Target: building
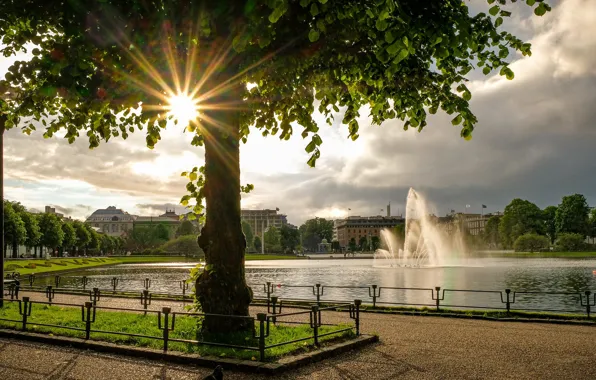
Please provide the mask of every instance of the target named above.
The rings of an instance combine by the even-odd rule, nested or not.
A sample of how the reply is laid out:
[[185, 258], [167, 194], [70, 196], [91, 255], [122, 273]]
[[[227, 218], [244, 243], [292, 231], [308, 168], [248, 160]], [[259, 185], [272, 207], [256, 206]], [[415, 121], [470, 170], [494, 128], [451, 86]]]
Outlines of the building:
[[59, 213], [56, 212], [55, 208], [54, 208], [50, 206], [45, 206], [45, 210], [44, 213], [49, 214], [53, 214], [57, 216], [57, 217], [61, 219], [63, 218], [63, 214]]
[[380, 237], [381, 230], [385, 228], [392, 228], [398, 225], [406, 223], [404, 217], [390, 216], [373, 216], [369, 217], [353, 216], [348, 217], [348, 218], [336, 221], [335, 225], [337, 230], [337, 238], [341, 249], [347, 249], [352, 238], [358, 243], [363, 236], [367, 238], [375, 236]]
[[251, 226], [254, 236], [262, 236], [263, 232], [266, 231], [268, 227], [275, 227], [278, 229], [287, 224], [287, 215], [278, 213], [280, 209], [276, 208], [277, 209], [248, 210], [245, 209], [241, 210], [241, 218], [242, 222], [247, 222]]
[[500, 217], [504, 214], [500, 212], [494, 212], [496, 213], [480, 214], [454, 213], [443, 217], [438, 217], [438, 223], [445, 225], [445, 228], [448, 233], [453, 233], [457, 224], [459, 224], [460, 228], [467, 231], [474, 236], [481, 235], [484, 231], [486, 224], [490, 218], [494, 216]]
[[105, 209], [99, 209], [94, 212], [84, 221], [91, 226], [99, 228], [102, 233], [111, 236], [123, 236], [127, 231], [132, 230], [135, 219], [135, 216], [116, 208], [115, 206], [110, 206]]

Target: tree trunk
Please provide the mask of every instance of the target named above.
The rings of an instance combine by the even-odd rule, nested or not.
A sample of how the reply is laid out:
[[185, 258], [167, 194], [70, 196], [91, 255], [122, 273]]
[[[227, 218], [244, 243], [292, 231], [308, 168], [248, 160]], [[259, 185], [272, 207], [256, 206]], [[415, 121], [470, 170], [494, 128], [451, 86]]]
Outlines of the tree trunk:
[[[241, 226], [240, 197], [239, 130], [240, 112], [228, 110], [218, 111], [206, 111], [206, 119], [216, 121], [218, 125], [205, 121], [202, 126], [205, 138], [205, 182], [204, 192], [206, 204], [206, 223], [198, 239], [198, 243], [205, 253], [206, 268], [196, 281], [196, 295], [204, 313], [226, 315], [249, 316], [249, 305], [252, 299], [252, 290], [246, 284], [244, 266], [246, 243]], [[213, 317], [206, 316], [203, 323], [203, 332], [212, 333], [226, 332], [253, 329], [253, 321], [248, 319]], [[230, 90], [225, 94], [213, 99], [214, 103], [228, 103], [235, 102], [237, 106], [242, 100], [240, 93], [237, 89]]]

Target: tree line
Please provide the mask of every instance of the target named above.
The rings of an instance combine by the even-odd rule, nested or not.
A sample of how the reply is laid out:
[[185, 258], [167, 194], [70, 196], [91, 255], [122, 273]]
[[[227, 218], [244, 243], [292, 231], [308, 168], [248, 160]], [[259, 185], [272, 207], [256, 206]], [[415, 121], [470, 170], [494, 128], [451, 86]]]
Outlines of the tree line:
[[591, 210], [584, 195], [574, 194], [563, 197], [559, 205], [551, 206], [541, 209], [530, 201], [517, 198], [511, 201], [505, 208], [502, 216], [492, 216], [486, 223], [482, 238], [486, 245], [490, 247], [532, 252], [536, 251], [553, 249], [559, 251], [579, 251], [593, 248], [586, 242], [586, 238], [596, 238], [596, 208]]
[[23, 246], [32, 251], [34, 256], [42, 256], [43, 248], [61, 257], [67, 252], [72, 255], [88, 254], [102, 252], [118, 252], [124, 247], [124, 240], [119, 237], [112, 237], [100, 234], [88, 225], [78, 220], [63, 219], [54, 214], [48, 213], [31, 213], [21, 203], [4, 200], [3, 204], [4, 214], [4, 240], [3, 255], [18, 258], [18, 247]]

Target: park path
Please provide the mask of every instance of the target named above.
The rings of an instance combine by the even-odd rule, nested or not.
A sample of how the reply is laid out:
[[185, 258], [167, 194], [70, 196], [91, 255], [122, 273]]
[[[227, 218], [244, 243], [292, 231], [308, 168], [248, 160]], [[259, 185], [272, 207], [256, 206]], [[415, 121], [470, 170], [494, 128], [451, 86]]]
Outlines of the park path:
[[[527, 379], [596, 379], [596, 331], [594, 327], [565, 325], [456, 319], [436, 317], [423, 317], [362, 313], [362, 330], [366, 333], [378, 333], [382, 339], [380, 343], [281, 375], [273, 377], [226, 371], [225, 379], [350, 379]], [[141, 379], [201, 379], [211, 371], [199, 367], [174, 365], [162, 362], [145, 360], [5, 339], [0, 339], [0, 379], [67, 379], [71, 380], [106, 379], [136, 380]], [[139, 301], [121, 300], [122, 306], [131, 306]], [[56, 302], [67, 302], [57, 296]]]

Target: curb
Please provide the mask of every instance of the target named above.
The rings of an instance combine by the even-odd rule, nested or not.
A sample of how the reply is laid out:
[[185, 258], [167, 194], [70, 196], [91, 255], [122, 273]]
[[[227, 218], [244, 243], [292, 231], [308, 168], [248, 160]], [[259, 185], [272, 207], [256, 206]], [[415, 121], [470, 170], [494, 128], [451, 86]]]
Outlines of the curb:
[[161, 350], [120, 345], [104, 342], [87, 340], [75, 338], [51, 336], [43, 334], [0, 329], [0, 337], [59, 346], [115, 354], [160, 361], [166, 361], [179, 364], [194, 365], [211, 368], [220, 365], [225, 369], [251, 373], [258, 373], [271, 375], [297, 368], [375, 343], [379, 341], [378, 335], [362, 335], [354, 339], [329, 346], [308, 353], [283, 357], [279, 362], [267, 363], [248, 360], [211, 357], [203, 357], [196, 354], [189, 354], [169, 352], [165, 353]]

